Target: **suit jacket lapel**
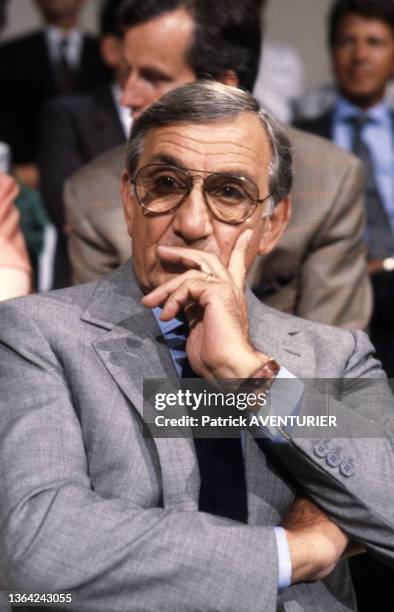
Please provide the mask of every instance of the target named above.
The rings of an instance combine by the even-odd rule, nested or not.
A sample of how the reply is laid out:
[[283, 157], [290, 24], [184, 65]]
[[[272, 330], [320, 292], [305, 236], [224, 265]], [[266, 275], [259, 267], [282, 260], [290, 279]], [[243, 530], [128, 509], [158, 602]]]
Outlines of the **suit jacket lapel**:
[[[95, 350], [112, 377], [144, 421], [143, 396], [143, 379], [169, 379], [176, 384], [178, 380], [169, 350], [160, 341], [160, 331], [152, 313], [140, 304], [142, 294], [131, 272], [131, 262], [128, 261], [112, 275], [101, 282], [81, 318], [86, 322], [108, 329], [108, 334], [93, 344]], [[192, 437], [167, 438], [155, 436], [154, 441], [157, 448], [162, 472], [164, 504], [165, 508], [175, 508], [185, 510], [197, 510], [200, 480]]]
[[102, 144], [103, 150], [112, 148], [118, 145], [126, 142], [126, 139], [115, 102], [112, 93], [110, 85], [95, 90], [94, 95], [96, 102], [94, 110], [94, 120], [97, 129], [96, 136]]
[[54, 95], [56, 92], [55, 78], [52, 64], [50, 58], [50, 53], [47, 42], [46, 36], [44, 31], [38, 33], [37, 37], [35, 41], [36, 50], [31, 54], [37, 66], [40, 66], [40, 72], [43, 85], [48, 95]]
[[252, 343], [257, 349], [275, 358], [278, 363], [286, 368], [294, 375], [301, 378], [313, 378], [315, 374], [315, 358], [313, 349], [306, 340], [299, 324], [300, 320], [296, 317], [277, 312], [259, 302], [250, 289], [247, 289], [247, 295], [250, 323], [250, 335]]
[[[99, 283], [93, 297], [81, 317], [86, 322], [108, 330], [108, 334], [94, 342], [94, 349], [114, 380], [143, 420], [143, 379], [170, 379], [176, 384], [178, 379], [169, 351], [160, 341], [160, 330], [151, 312], [140, 305], [142, 294], [131, 271], [130, 260], [119, 269]], [[296, 318], [288, 318], [262, 305], [248, 289], [247, 294], [251, 321], [250, 334], [254, 346], [273, 356], [294, 374], [300, 376], [314, 376], [314, 358], [310, 348], [301, 340]], [[155, 436], [154, 441], [157, 448], [162, 472], [164, 507], [186, 510], [197, 510], [200, 484], [200, 478], [192, 437], [174, 438], [162, 438]], [[271, 513], [274, 522], [277, 511], [268, 500], [264, 502], [268, 487], [272, 486], [272, 469], [267, 469], [267, 459], [257, 447], [255, 441], [248, 435], [245, 442], [245, 456], [248, 486], [249, 522], [253, 524], [259, 523]]]

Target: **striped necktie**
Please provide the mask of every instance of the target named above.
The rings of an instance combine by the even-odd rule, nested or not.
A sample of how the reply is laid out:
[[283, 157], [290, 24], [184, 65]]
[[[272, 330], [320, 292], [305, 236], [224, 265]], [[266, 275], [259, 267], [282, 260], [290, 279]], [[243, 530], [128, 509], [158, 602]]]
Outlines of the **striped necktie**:
[[363, 131], [366, 125], [373, 120], [366, 115], [361, 115], [349, 118], [349, 122], [353, 127], [353, 137], [352, 152], [363, 162], [366, 173], [366, 205], [367, 227], [367, 239], [370, 258], [379, 259], [386, 257], [394, 253], [394, 238], [389, 219], [377, 186], [370, 150], [363, 139]]
[[62, 95], [72, 94], [74, 88], [73, 85], [74, 77], [72, 68], [70, 65], [67, 54], [69, 43], [69, 39], [65, 36], [59, 41], [59, 59], [56, 68], [56, 80], [58, 93]]

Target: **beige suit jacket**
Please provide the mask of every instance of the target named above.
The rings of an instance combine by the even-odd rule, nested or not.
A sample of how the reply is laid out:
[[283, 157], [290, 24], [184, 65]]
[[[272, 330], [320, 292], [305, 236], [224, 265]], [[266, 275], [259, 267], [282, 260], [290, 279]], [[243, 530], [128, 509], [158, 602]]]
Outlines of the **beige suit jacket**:
[[[330, 142], [289, 128], [288, 133], [293, 147], [295, 180], [292, 192], [293, 212], [288, 228], [272, 254], [256, 261], [249, 278], [252, 287], [262, 301], [284, 312], [294, 314], [307, 319], [343, 327], [362, 328], [367, 326], [371, 311], [371, 294], [364, 253], [363, 240], [364, 223], [362, 166], [356, 158], [342, 151]], [[74, 282], [79, 283], [94, 280], [113, 270], [130, 256], [131, 248], [124, 218], [119, 189], [121, 172], [124, 167], [126, 148], [120, 147], [99, 157], [76, 173], [67, 183], [65, 192], [66, 214], [70, 230], [70, 252]]]

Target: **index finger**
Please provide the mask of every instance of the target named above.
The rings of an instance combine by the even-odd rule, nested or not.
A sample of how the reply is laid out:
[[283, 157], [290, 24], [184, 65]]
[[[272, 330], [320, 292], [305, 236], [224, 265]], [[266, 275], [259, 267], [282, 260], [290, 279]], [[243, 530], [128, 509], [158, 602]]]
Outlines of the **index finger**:
[[163, 245], [157, 247], [157, 256], [165, 261], [183, 266], [186, 270], [191, 269], [201, 270], [203, 272], [211, 273], [215, 276], [224, 280], [228, 279], [228, 272], [226, 268], [219, 259], [216, 254], [198, 249], [193, 249], [185, 247], [174, 247]]
[[247, 229], [239, 235], [235, 244], [229, 260], [228, 271], [233, 280], [234, 284], [243, 291], [246, 273], [246, 254], [253, 232], [251, 229]]

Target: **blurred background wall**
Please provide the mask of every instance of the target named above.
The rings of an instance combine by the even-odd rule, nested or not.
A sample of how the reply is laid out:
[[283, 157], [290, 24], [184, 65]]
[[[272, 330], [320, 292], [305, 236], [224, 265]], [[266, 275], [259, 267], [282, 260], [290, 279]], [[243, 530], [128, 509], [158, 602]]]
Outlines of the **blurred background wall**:
[[326, 17], [333, 0], [269, 0], [267, 4], [266, 19], [266, 36], [270, 41], [289, 44], [295, 47], [302, 58], [305, 68], [305, 83], [306, 87], [318, 86], [324, 83], [332, 81], [326, 43]]
[[[40, 18], [35, 8], [33, 0], [9, 0], [8, 7], [8, 23], [3, 33], [2, 38], [4, 40], [32, 29], [40, 25]], [[100, 0], [87, 0], [85, 9], [83, 15], [83, 22], [86, 29], [93, 32], [96, 30], [96, 18], [97, 12], [100, 6]]]
[[[327, 58], [325, 36], [325, 19], [332, 0], [269, 0], [267, 8], [266, 20], [267, 38], [272, 41], [291, 44], [298, 50], [304, 62], [307, 88], [331, 81], [329, 65]], [[33, 0], [9, 0], [9, 21], [3, 37], [8, 38], [31, 29], [39, 25], [39, 19], [34, 7]], [[88, 0], [83, 17], [83, 23], [88, 30], [95, 31], [97, 12], [100, 6], [100, 0]], [[243, 0], [233, 0], [238, 3]]]

